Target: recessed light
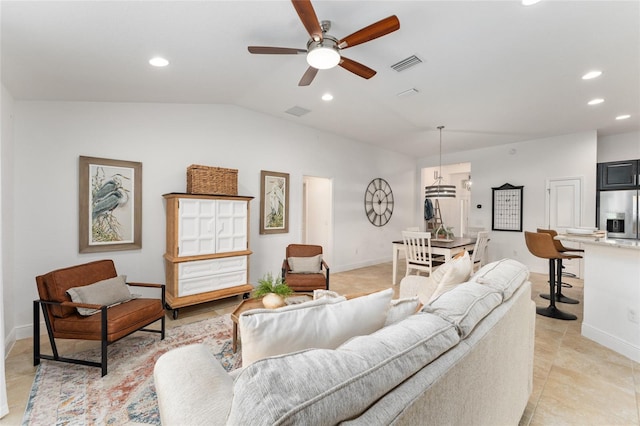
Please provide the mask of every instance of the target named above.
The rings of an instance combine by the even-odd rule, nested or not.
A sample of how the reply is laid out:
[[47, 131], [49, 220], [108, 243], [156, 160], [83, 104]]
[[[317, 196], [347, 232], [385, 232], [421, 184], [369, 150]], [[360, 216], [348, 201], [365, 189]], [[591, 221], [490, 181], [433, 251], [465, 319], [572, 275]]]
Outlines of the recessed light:
[[164, 67], [168, 65], [169, 63], [170, 62], [166, 59], [161, 57], [155, 57], [149, 60], [149, 64], [156, 67]]
[[584, 75], [582, 77], [583, 80], [588, 80], [596, 78], [602, 75], [602, 71], [596, 70], [592, 70], [594, 71], [590, 71]]
[[628, 114], [623, 114], [625, 115], [620, 115], [615, 118], [617, 120], [624, 120], [630, 118], [630, 115]]
[[333, 95], [329, 93], [326, 93], [322, 95], [322, 100], [326, 101], [330, 101], [333, 100]]
[[533, 5], [541, 1], [539, 0], [522, 0], [522, 5], [527, 6]]
[[596, 105], [600, 104], [604, 102], [604, 99], [600, 98], [595, 98], [588, 102], [588, 105]]

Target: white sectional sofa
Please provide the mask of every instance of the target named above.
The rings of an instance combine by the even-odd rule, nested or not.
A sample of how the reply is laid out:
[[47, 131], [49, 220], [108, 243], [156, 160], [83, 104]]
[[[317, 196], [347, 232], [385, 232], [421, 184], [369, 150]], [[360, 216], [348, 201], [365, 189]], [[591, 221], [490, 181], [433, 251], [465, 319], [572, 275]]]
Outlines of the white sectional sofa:
[[176, 349], [163, 355], [156, 363], [154, 377], [162, 423], [166, 425], [274, 425], [386, 425], [390, 424], [477, 425], [517, 425], [522, 415], [532, 389], [535, 306], [531, 299], [531, 288], [526, 267], [516, 261], [504, 259], [483, 267], [466, 282], [441, 295], [418, 312], [369, 334], [353, 338], [334, 349], [308, 349], [260, 359], [238, 371], [227, 373], [203, 345], [194, 345]]

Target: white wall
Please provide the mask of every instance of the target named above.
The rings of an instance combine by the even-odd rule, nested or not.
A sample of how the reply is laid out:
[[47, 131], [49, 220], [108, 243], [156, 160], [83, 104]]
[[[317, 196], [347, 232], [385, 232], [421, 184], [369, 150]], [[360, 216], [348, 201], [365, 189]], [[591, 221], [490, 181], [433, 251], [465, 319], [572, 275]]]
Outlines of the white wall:
[[333, 220], [332, 218], [333, 204], [332, 183], [330, 179], [315, 177], [305, 176], [304, 181], [306, 189], [306, 217], [302, 232], [306, 234], [302, 241], [303, 243], [323, 246], [323, 256], [330, 268], [333, 264], [332, 243], [331, 232]]
[[598, 138], [598, 146], [597, 161], [598, 163], [615, 161], [622, 161], [636, 159], [640, 159], [640, 131], [603, 137]]
[[[2, 84], [0, 95], [1, 108], [0, 157], [0, 193], [2, 198], [0, 215], [1, 219], [0, 235], [1, 239], [1, 264], [0, 288], [2, 292], [3, 313], [5, 342], [11, 342], [15, 341], [14, 329], [15, 325], [14, 315], [15, 311], [13, 283], [14, 282], [12, 265], [14, 257], [12, 248], [14, 239], [13, 234], [14, 221], [13, 208], [14, 193], [13, 188], [13, 129], [14, 125], [13, 118], [14, 100]], [[10, 343], [6, 344], [5, 353], [9, 353]]]
[[[53, 269], [102, 258], [113, 258], [119, 271], [134, 281], [164, 282], [165, 212], [162, 193], [186, 191], [186, 168], [193, 163], [239, 169], [239, 194], [258, 197], [260, 169], [290, 173], [290, 230], [289, 234], [259, 235], [259, 197], [251, 203], [251, 282], [256, 282], [265, 272], [279, 272], [287, 243], [300, 242], [302, 181], [304, 175], [329, 177], [333, 180], [335, 222], [332, 272], [391, 260], [390, 243], [413, 218], [415, 162], [412, 158], [233, 106], [215, 105], [137, 104], [15, 101], [14, 201], [13, 206], [15, 244], [7, 249], [14, 252], [13, 304], [16, 308], [14, 322], [22, 337], [30, 336], [31, 304], [36, 295], [35, 276]], [[143, 246], [141, 250], [78, 255], [78, 159], [79, 155], [143, 162]], [[373, 227], [364, 216], [363, 196], [367, 183], [375, 177], [384, 177], [394, 189], [396, 208], [389, 224], [381, 228]]]
[[[595, 131], [587, 132], [530, 141], [443, 155], [442, 164], [450, 164], [466, 162], [471, 163], [473, 183], [471, 194], [469, 217], [469, 227], [483, 227], [491, 231], [492, 206], [492, 187], [498, 187], [506, 183], [517, 186], [524, 185], [523, 194], [523, 230], [534, 231], [538, 227], [545, 226], [545, 190], [546, 180], [550, 178], [582, 176], [584, 178], [582, 218], [581, 226], [595, 226], [596, 163], [597, 149], [597, 137]], [[525, 244], [523, 232], [492, 231], [489, 253], [490, 261], [508, 257], [518, 260], [527, 265], [534, 272], [548, 273], [546, 261], [536, 258], [530, 254]], [[418, 168], [431, 167], [438, 162], [437, 156], [419, 159]], [[481, 209], [475, 208], [478, 204], [482, 205]]]

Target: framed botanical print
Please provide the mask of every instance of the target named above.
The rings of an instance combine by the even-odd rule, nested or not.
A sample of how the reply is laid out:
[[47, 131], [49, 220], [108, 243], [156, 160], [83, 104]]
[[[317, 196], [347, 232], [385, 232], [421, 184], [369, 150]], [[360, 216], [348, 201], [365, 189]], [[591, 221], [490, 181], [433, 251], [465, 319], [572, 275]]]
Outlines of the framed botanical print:
[[141, 240], [142, 232], [141, 228], [142, 208], [142, 163], [91, 157], [79, 156], [79, 253], [140, 249], [142, 245]]
[[261, 171], [260, 214], [260, 234], [288, 233], [289, 221], [289, 174], [269, 171]]
[[509, 231], [522, 232], [523, 198], [523, 186], [514, 186], [506, 182], [503, 186], [492, 188], [492, 230], [503, 231]]

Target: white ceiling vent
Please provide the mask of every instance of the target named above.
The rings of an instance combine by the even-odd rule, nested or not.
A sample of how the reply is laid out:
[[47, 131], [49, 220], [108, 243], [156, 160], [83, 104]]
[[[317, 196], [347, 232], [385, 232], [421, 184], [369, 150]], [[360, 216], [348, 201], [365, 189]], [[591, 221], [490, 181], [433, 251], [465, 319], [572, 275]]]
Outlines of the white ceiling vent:
[[411, 67], [419, 64], [423, 61], [416, 56], [417, 55], [413, 55], [392, 65], [391, 68], [398, 72], [404, 71], [405, 70]]
[[413, 88], [410, 89], [406, 90], [397, 94], [398, 97], [404, 97], [414, 95], [420, 92], [417, 89]]
[[307, 114], [308, 113], [312, 111], [305, 108], [297, 106], [295, 106], [285, 111], [287, 113], [291, 115], [293, 115], [297, 117], [300, 117]]

